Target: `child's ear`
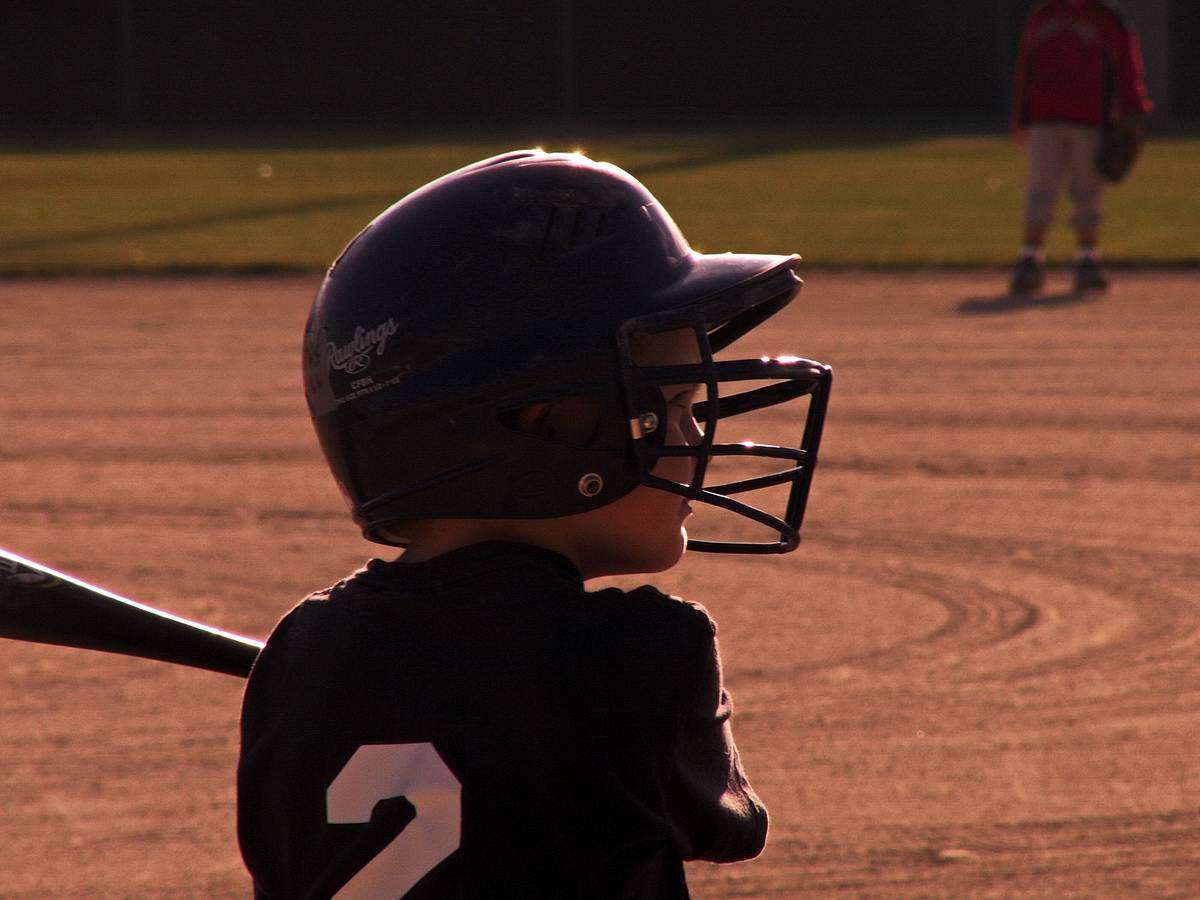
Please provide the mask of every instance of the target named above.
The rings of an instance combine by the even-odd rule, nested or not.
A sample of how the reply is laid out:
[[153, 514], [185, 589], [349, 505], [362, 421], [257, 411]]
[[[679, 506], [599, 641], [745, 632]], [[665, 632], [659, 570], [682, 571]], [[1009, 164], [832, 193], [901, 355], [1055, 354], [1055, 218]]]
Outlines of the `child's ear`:
[[533, 404], [515, 411], [513, 419], [513, 427], [523, 432], [553, 438], [553, 422], [552, 409], [554, 404], [546, 402]]
[[509, 414], [507, 425], [521, 432], [578, 446], [586, 446], [595, 440], [604, 407], [603, 400], [597, 397], [573, 397], [555, 401], [536, 403], [516, 410]]

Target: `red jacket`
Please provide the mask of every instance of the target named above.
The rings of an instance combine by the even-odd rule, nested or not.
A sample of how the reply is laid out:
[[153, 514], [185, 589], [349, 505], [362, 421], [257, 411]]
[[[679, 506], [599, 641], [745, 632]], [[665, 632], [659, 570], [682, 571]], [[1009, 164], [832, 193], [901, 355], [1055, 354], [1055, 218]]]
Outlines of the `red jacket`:
[[1150, 112], [1151, 106], [1144, 82], [1144, 68], [1137, 34], [1124, 20], [1118, 12], [1100, 0], [1051, 0], [1033, 9], [1025, 25], [1016, 66], [1012, 123], [1015, 130], [1036, 122], [1068, 122], [1100, 127], [1106, 120]]

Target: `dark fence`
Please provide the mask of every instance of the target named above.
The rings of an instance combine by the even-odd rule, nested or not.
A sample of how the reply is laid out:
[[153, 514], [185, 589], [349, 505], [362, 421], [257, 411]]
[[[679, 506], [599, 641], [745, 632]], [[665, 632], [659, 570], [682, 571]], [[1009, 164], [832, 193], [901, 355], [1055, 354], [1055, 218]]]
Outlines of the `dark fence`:
[[[1004, 120], [1015, 43], [1029, 3], [1018, 0], [795, 0], [789, 3], [754, 0], [625, 0], [353, 0], [47, 0], [0, 3], [0, 130], [138, 126], [178, 127], [337, 123], [418, 124], [592, 120], [613, 123], [721, 117], [881, 114], [968, 116]], [[1197, 56], [1195, 23], [1175, 30], [1176, 96], [1200, 108], [1200, 76], [1187, 68]]]

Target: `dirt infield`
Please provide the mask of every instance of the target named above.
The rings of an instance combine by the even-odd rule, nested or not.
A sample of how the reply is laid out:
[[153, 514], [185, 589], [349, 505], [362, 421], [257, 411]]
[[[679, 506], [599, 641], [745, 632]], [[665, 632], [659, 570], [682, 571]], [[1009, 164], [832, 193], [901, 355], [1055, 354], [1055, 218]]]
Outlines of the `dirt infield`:
[[[835, 366], [834, 395], [803, 546], [795, 555], [764, 560], [693, 555], [658, 583], [706, 604], [718, 621], [745, 765], [773, 814], [769, 848], [752, 863], [690, 868], [696, 898], [1195, 898], [1200, 890], [1200, 273], [1119, 271], [1109, 296], [1073, 297], [1057, 272], [1046, 297], [1020, 304], [1001, 294], [1005, 273], [994, 272], [810, 273], [800, 301], [750, 341], [752, 353], [798, 352]], [[260, 638], [298, 597], [345, 574], [373, 552], [348, 523], [311, 435], [298, 385], [298, 340], [316, 278], [0, 282], [0, 545], [141, 601]], [[233, 787], [240, 680], [157, 663], [16, 642], [0, 642], [0, 898], [229, 898], [250, 896], [235, 844]]]

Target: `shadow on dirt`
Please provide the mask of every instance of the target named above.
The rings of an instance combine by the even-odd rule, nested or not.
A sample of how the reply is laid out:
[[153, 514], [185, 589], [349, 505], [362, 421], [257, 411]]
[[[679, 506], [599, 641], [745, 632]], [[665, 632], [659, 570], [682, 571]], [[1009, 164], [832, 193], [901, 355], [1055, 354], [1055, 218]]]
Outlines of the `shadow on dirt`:
[[1052, 293], [1022, 294], [1007, 293], [988, 297], [969, 297], [960, 302], [957, 307], [957, 313], [964, 315], [994, 315], [1012, 313], [1033, 309], [1059, 308], [1097, 302], [1105, 296], [1102, 292], [1090, 291], [1065, 291]]

